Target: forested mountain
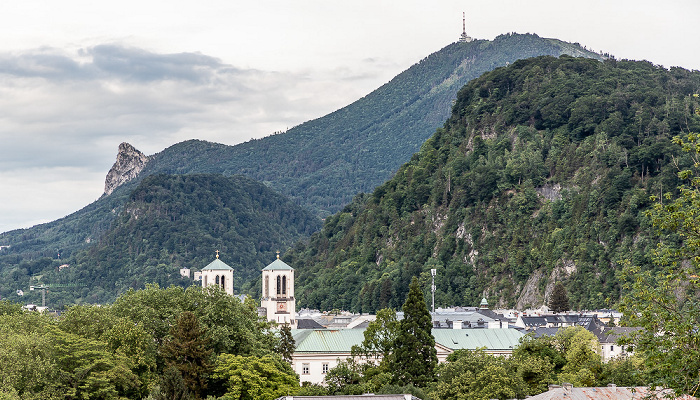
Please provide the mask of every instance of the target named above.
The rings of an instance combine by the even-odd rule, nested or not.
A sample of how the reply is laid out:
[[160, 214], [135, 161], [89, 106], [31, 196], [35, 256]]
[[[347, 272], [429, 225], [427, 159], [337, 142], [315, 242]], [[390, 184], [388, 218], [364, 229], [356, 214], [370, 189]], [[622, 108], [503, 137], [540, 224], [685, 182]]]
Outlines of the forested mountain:
[[25, 274], [35, 274], [44, 269], [38, 265], [67, 262], [78, 251], [99, 242], [115, 220], [122, 212], [131, 192], [144, 177], [154, 174], [186, 173], [245, 174], [292, 198], [296, 202], [320, 216], [337, 211], [351, 200], [356, 193], [370, 191], [390, 177], [447, 118], [456, 93], [465, 83], [484, 72], [522, 58], [545, 54], [556, 55], [565, 54], [601, 58], [598, 54], [585, 51], [578, 45], [528, 34], [500, 35], [492, 41], [480, 40], [469, 43], [454, 43], [427, 57], [370, 94], [348, 106], [324, 117], [297, 126], [284, 133], [234, 146], [230, 146], [194, 140], [176, 144], [153, 156], [137, 178], [118, 187], [115, 191], [67, 217], [31, 228], [0, 233], [0, 246], [11, 246], [0, 251], [0, 293], [4, 295], [15, 289], [22, 289]]
[[673, 192], [679, 184], [677, 170], [692, 163], [671, 140], [672, 136], [700, 129], [699, 105], [700, 72], [677, 68], [665, 69], [646, 62], [583, 59], [564, 56], [532, 58], [486, 73], [460, 90], [451, 117], [390, 180], [368, 195], [360, 195], [342, 211], [327, 219], [321, 231], [289, 253], [284, 260], [297, 269], [297, 296], [300, 307], [337, 308], [364, 312], [402, 305], [411, 276], [419, 275], [426, 290], [430, 287], [430, 268], [436, 268], [436, 305], [477, 305], [483, 295], [492, 305], [514, 307], [540, 306], [556, 281], [565, 282], [573, 309], [597, 308], [619, 299], [618, 260], [625, 258], [645, 268], [652, 268], [647, 253], [655, 242], [643, 211], [651, 206], [650, 196]]
[[457, 91], [469, 81], [488, 71], [520, 59], [543, 55], [557, 56], [565, 54], [603, 59], [600, 55], [586, 51], [579, 46], [530, 34], [509, 34], [499, 36], [492, 41], [480, 40], [468, 43], [454, 43], [430, 55], [363, 98], [337, 111], [318, 119], [304, 123], [285, 132], [234, 146], [225, 146], [194, 140], [177, 144], [155, 155], [143, 173], [209, 173], [242, 174], [263, 182], [297, 202], [322, 216], [339, 211], [358, 193], [371, 191], [390, 177], [400, 165], [407, 161], [448, 117]]
[[[51, 306], [78, 301], [104, 303], [112, 300], [130, 288], [143, 288], [145, 283], [157, 283], [164, 287], [173, 284], [188, 286], [193, 280], [180, 277], [179, 269], [185, 267], [200, 270], [214, 259], [216, 250], [220, 251], [221, 259], [234, 269], [235, 293], [241, 293], [241, 287], [258, 277], [261, 269], [275, 259], [275, 252], [287, 248], [297, 241], [308, 236], [320, 227], [320, 220], [285, 197], [257, 182], [241, 176], [194, 175], [152, 175], [145, 178], [131, 193], [128, 201], [110, 229], [99, 240], [86, 249], [78, 252], [68, 261], [43, 258], [33, 262], [24, 262], [12, 270], [3, 273], [3, 281], [14, 281], [21, 288], [38, 283], [30, 277], [40, 275], [42, 283], [60, 284], [64, 283], [81, 284], [79, 288], [51, 291]], [[3, 285], [1, 295], [6, 298], [14, 288]], [[69, 267], [58, 270], [62, 262], [69, 262]]]

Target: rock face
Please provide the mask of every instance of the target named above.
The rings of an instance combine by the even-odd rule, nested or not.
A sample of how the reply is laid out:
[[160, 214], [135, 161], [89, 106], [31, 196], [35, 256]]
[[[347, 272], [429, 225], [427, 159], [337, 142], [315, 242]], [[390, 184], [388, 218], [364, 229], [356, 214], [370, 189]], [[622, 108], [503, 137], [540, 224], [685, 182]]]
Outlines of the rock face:
[[106, 176], [104, 194], [109, 195], [119, 186], [136, 177], [142, 171], [149, 159], [149, 158], [128, 143], [124, 142], [119, 145], [119, 149], [116, 161]]

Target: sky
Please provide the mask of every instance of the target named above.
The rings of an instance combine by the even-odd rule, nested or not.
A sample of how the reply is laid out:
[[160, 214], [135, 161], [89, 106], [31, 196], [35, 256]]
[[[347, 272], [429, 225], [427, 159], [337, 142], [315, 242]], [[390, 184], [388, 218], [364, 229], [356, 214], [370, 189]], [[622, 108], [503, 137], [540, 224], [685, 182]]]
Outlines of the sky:
[[466, 12], [467, 32], [472, 37], [489, 40], [504, 32], [531, 33], [571, 42], [614, 55], [617, 59], [644, 59], [658, 65], [700, 69], [698, 22], [700, 3], [696, 0], [591, 0], [586, 2], [562, 0], [463, 0], [414, 1], [352, 0], [238, 0], [160, 1], [30, 0], [4, 3], [0, 15], [0, 141], [0, 233], [61, 218], [97, 200], [104, 192], [104, 179], [115, 160], [120, 142], [128, 142], [148, 156], [187, 139], [199, 139], [232, 145], [278, 132], [337, 110], [366, 95], [423, 58], [457, 40], [462, 30], [462, 13]]

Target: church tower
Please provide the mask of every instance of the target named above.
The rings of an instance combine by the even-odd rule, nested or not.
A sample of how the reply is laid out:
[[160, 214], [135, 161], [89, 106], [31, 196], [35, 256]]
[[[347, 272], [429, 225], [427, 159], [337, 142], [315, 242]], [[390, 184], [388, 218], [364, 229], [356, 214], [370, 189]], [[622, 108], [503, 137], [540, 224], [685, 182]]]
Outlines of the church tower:
[[279, 259], [279, 254], [278, 252], [277, 259], [262, 270], [262, 292], [261, 307], [266, 310], [267, 320], [276, 322], [279, 324], [289, 324], [295, 327], [296, 323], [295, 316], [296, 312], [295, 308], [294, 285], [294, 269]]
[[459, 42], [463, 42], [467, 43], [472, 41], [473, 39], [469, 36], [466, 33], [466, 19], [464, 11], [463, 13], [463, 31], [460, 37]]
[[219, 259], [219, 255], [217, 250], [216, 259], [201, 270], [202, 276], [201, 280], [203, 289], [209, 286], [216, 285], [220, 287], [224, 292], [230, 295], [234, 295], [233, 286], [233, 274], [234, 270], [229, 266]]

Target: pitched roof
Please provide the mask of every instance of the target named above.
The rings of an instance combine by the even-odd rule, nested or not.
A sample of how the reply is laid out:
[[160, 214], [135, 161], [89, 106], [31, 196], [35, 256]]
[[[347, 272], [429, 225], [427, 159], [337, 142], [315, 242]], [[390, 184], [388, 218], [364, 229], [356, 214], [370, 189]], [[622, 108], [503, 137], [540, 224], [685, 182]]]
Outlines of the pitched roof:
[[[452, 350], [463, 349], [476, 349], [484, 347], [488, 350], [511, 350], [518, 345], [523, 333], [515, 329], [433, 329], [432, 332], [437, 344]], [[296, 344], [296, 353], [350, 353], [352, 345], [360, 345], [364, 339], [364, 329], [313, 330], [294, 329], [292, 333]]]
[[277, 259], [263, 269], [263, 271], [270, 270], [293, 270], [293, 268], [278, 258]]
[[432, 333], [435, 338], [436, 343], [453, 350], [464, 349], [468, 349], [472, 350], [484, 347], [488, 350], [511, 350], [517, 346], [524, 334], [518, 330], [514, 329], [433, 329]]
[[233, 268], [232, 268], [219, 259], [217, 258], [201, 270], [233, 270]]
[[691, 400], [696, 398], [686, 395], [676, 397], [669, 389], [661, 390], [654, 390], [650, 391], [647, 387], [618, 387], [614, 386], [604, 387], [567, 387], [567, 385], [561, 385], [565, 387], [551, 387], [549, 391], [530, 397], [529, 400], [642, 400], [650, 397], [653, 398], [668, 398], [667, 396], [672, 396], [669, 398]]
[[297, 329], [292, 331], [296, 346], [295, 353], [350, 353], [351, 349], [353, 345], [360, 345], [364, 339], [364, 329], [315, 330], [301, 330]]

